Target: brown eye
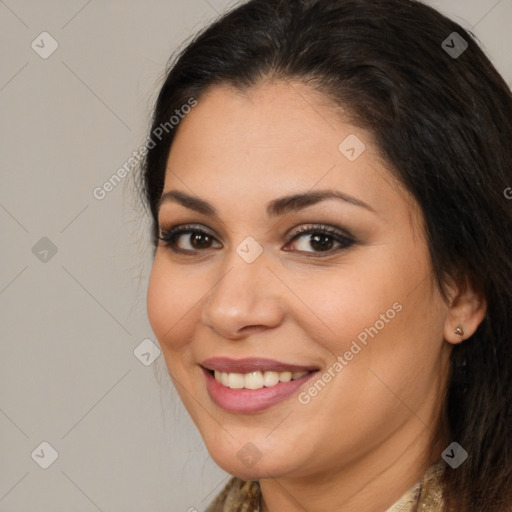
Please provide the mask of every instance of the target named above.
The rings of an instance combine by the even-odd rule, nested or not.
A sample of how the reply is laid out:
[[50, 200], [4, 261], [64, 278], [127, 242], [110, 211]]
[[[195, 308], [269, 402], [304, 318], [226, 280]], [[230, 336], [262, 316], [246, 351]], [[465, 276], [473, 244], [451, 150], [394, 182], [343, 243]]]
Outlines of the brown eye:
[[[326, 226], [320, 226], [314, 227], [303, 227], [298, 230], [293, 237], [289, 245], [295, 242], [299, 252], [314, 253], [330, 253], [335, 252], [349, 248], [355, 242], [351, 238], [336, 229]], [[336, 243], [340, 247], [336, 251]], [[304, 239], [298, 243], [294, 241]]]
[[202, 249], [207, 248], [211, 245], [212, 239], [209, 235], [202, 233], [196, 232], [198, 233], [193, 233], [189, 234], [189, 244], [195, 249]]
[[211, 248], [215, 240], [215, 238], [209, 233], [202, 229], [183, 226], [170, 229], [162, 229], [159, 239], [164, 243], [162, 245], [167, 247], [176, 252], [191, 252], [200, 251]]

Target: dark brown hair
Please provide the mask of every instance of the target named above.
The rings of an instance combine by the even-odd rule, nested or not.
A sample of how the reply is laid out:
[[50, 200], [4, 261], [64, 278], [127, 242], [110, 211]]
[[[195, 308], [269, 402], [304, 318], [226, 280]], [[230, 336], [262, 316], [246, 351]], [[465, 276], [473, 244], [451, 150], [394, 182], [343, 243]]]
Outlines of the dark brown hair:
[[[470, 454], [456, 470], [447, 465], [443, 475], [447, 511], [478, 512], [504, 512], [512, 510], [512, 202], [503, 194], [512, 184], [512, 97], [510, 89], [493, 66], [471, 33], [430, 7], [413, 0], [252, 0], [234, 8], [195, 37], [169, 64], [166, 80], [159, 94], [151, 126], [152, 134], [192, 98], [199, 100], [208, 88], [223, 83], [244, 91], [266, 77], [300, 80], [325, 93], [333, 105], [348, 109], [351, 123], [372, 132], [379, 151], [399, 180], [414, 197], [423, 211], [432, 264], [440, 290], [444, 293], [448, 281], [467, 279], [487, 297], [488, 313], [474, 335], [452, 349], [452, 369], [443, 411], [452, 438]], [[154, 244], [158, 237], [157, 204], [162, 193], [168, 154], [177, 128], [163, 132], [144, 158], [141, 179], [144, 196], [152, 216]], [[453, 31], [469, 44], [461, 55], [450, 54], [443, 42], [454, 48]]]

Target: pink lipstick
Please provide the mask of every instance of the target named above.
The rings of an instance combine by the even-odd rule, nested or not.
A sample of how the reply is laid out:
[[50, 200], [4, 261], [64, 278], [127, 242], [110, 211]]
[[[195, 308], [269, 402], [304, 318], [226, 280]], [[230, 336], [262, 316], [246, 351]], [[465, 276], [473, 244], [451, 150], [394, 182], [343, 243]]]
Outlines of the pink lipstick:
[[316, 366], [289, 364], [265, 358], [249, 358], [236, 360], [224, 357], [206, 359], [201, 365], [204, 374], [208, 393], [215, 404], [227, 411], [237, 413], [253, 413], [268, 409], [292, 395], [319, 370]]

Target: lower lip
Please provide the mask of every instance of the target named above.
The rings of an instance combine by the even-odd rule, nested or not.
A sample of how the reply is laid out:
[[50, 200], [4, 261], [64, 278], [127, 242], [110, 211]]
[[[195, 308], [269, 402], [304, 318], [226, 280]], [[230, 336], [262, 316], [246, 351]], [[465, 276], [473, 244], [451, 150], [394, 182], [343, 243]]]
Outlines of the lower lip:
[[284, 400], [294, 393], [308, 380], [317, 372], [311, 372], [298, 379], [287, 382], [280, 382], [274, 386], [254, 390], [246, 389], [233, 389], [225, 386], [218, 382], [210, 372], [202, 368], [206, 381], [207, 390], [214, 403], [226, 411], [237, 413], [252, 413], [261, 411], [269, 408]]

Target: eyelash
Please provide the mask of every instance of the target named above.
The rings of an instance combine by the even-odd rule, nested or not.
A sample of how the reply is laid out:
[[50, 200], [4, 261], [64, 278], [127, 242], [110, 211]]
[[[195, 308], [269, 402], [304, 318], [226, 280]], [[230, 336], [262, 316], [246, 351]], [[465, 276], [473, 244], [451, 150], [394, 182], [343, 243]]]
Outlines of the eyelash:
[[[291, 243], [302, 236], [307, 235], [319, 234], [328, 236], [341, 245], [337, 250], [331, 249], [327, 251], [297, 251], [301, 253], [325, 254], [325, 256], [308, 256], [311, 257], [326, 257], [346, 250], [355, 243], [354, 239], [348, 234], [344, 234], [337, 229], [324, 225], [310, 225], [308, 226], [302, 226], [295, 231], [287, 245]], [[185, 226], [166, 227], [162, 227], [158, 238], [162, 243], [161, 245], [168, 248], [176, 253], [188, 255], [199, 252], [209, 250], [210, 248], [202, 250], [191, 250], [177, 249], [176, 242], [179, 237], [185, 234], [199, 234], [207, 236], [214, 240], [215, 238], [212, 234], [197, 225], [183, 225]]]

